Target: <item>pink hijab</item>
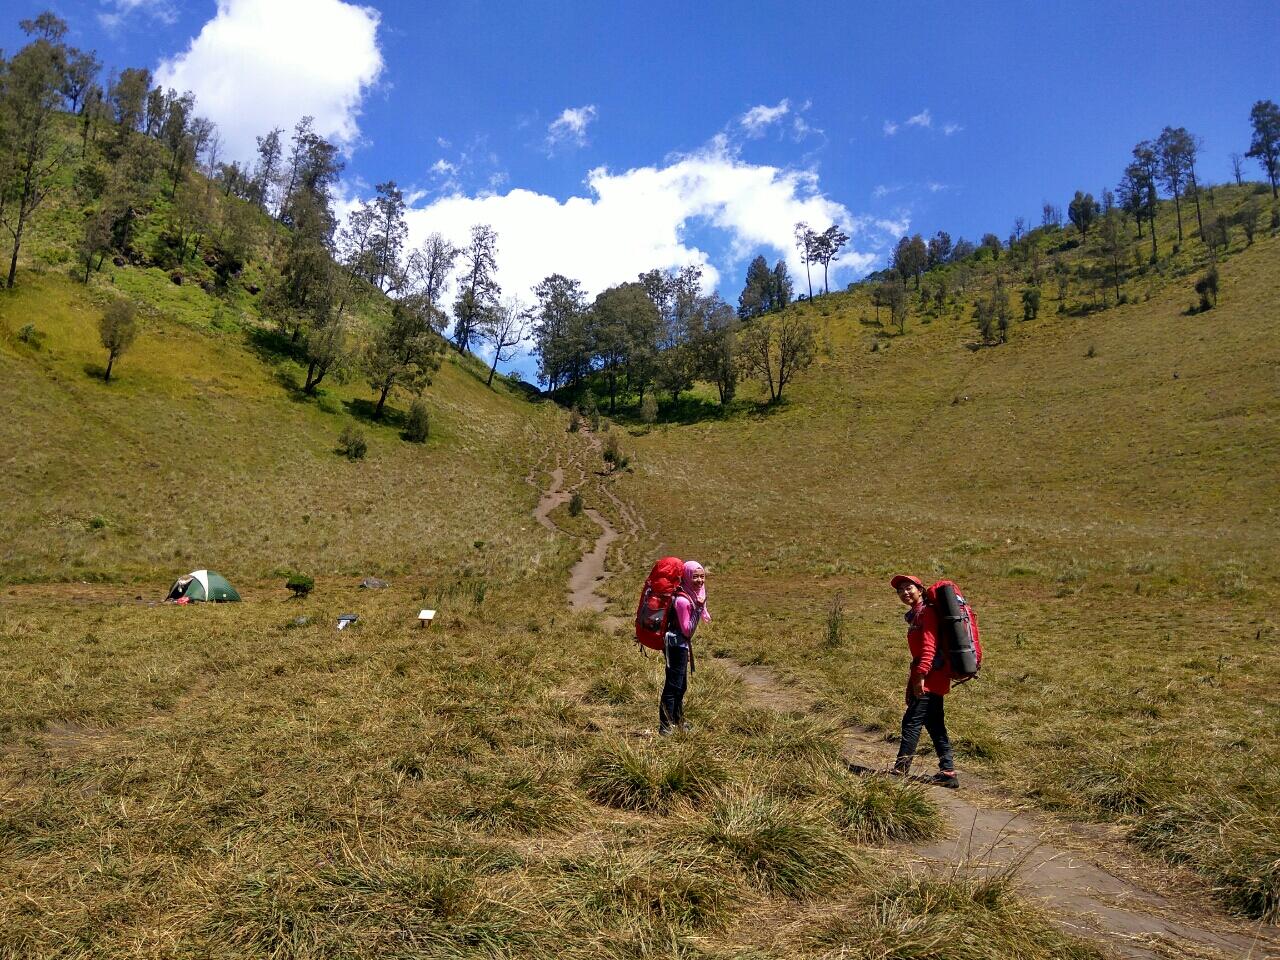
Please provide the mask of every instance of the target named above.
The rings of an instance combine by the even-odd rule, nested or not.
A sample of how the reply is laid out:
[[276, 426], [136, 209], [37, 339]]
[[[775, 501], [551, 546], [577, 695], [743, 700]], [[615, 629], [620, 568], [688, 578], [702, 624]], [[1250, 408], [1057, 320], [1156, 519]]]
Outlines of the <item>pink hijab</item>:
[[681, 587], [685, 593], [695, 601], [702, 611], [702, 621], [711, 622], [711, 616], [706, 606], [706, 593], [705, 582], [699, 587], [694, 588], [693, 575], [700, 572], [705, 575], [705, 571], [702, 565], [696, 561], [689, 560], [684, 563]]

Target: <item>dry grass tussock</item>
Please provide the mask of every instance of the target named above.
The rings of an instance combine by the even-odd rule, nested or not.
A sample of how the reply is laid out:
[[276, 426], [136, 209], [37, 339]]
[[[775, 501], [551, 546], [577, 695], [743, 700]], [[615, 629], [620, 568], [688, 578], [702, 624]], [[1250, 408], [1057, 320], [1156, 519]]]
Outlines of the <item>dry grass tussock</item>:
[[[0, 854], [0, 956], [45, 957], [706, 957], [734, 955], [739, 919], [763, 909], [808, 926], [810, 908], [868, 898], [896, 873], [892, 856], [866, 846], [937, 829], [938, 812], [910, 787], [886, 805], [881, 784], [859, 781], [834, 762], [820, 727], [743, 707], [741, 689], [710, 665], [697, 672], [689, 705], [697, 736], [652, 738], [657, 663], [598, 632], [591, 618], [562, 613], [558, 574], [476, 594], [424, 575], [375, 593], [324, 584], [306, 600], [285, 600], [283, 590], [237, 606], [173, 609], [128, 604], [63, 607], [41, 602], [6, 606], [0, 634], [7, 653], [0, 685]], [[421, 596], [445, 595], [440, 621], [428, 632], [410, 625]], [[755, 946], [760, 956], [817, 956], [827, 948], [814, 942], [778, 952], [764, 935]], [[333, 623], [347, 609], [361, 613], [361, 623], [339, 634]], [[585, 694], [603, 676], [618, 692], [607, 700]], [[798, 745], [792, 757], [759, 747], [761, 743]], [[905, 804], [922, 820], [900, 831]]]
[[[1272, 328], [1273, 305], [1280, 299], [1279, 237], [1267, 237], [1220, 264], [1224, 293], [1216, 310], [1191, 317], [1176, 279], [1153, 288], [1151, 299], [1083, 316], [1049, 315], [1017, 325], [1009, 345], [971, 352], [968, 318], [938, 317], [874, 354], [864, 348], [865, 291], [836, 295], [811, 307], [832, 347], [782, 407], [764, 417], [746, 407], [693, 427], [667, 424], [634, 438], [634, 471], [616, 481], [655, 531], [631, 562], [659, 552], [694, 556], [709, 565], [716, 621], [704, 642], [745, 662], [782, 666], [818, 690], [832, 719], [859, 721], [892, 736], [898, 726], [905, 660], [901, 611], [886, 582], [895, 571], [957, 580], [978, 606], [989, 648], [982, 679], [949, 698], [948, 713], [963, 765], [979, 767], [1045, 807], [1127, 824], [1144, 848], [1196, 871], [1231, 911], [1255, 917], [1280, 917], [1280, 832], [1272, 813], [1280, 804], [1276, 642], [1280, 534], [1271, 505], [1280, 493], [1280, 402], [1270, 384], [1280, 353]], [[842, 640], [832, 646], [831, 609], [837, 591], [844, 593]], [[610, 586], [621, 606], [633, 603], [628, 583]]]

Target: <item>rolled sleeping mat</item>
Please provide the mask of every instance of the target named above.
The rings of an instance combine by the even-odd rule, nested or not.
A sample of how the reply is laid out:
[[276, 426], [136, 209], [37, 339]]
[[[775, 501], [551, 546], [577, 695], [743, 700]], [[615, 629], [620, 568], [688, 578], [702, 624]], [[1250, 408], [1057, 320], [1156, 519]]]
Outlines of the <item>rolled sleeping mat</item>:
[[971, 623], [967, 608], [960, 600], [953, 585], [946, 583], [938, 586], [934, 592], [934, 603], [939, 625], [939, 640], [946, 649], [953, 674], [959, 676], [971, 676], [978, 672], [978, 660], [972, 634]]

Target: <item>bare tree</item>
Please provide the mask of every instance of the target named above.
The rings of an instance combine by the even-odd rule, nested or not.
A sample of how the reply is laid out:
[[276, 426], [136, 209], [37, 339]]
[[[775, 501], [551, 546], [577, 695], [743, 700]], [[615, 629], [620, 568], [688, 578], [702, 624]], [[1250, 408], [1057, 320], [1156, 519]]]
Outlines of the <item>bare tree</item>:
[[1237, 186], [1241, 186], [1243, 181], [1243, 156], [1237, 152], [1231, 152], [1230, 159], [1234, 178]]
[[501, 302], [486, 309], [481, 317], [477, 330], [480, 339], [494, 349], [493, 358], [486, 385], [491, 386], [498, 363], [514, 359], [519, 347], [528, 336], [530, 325], [530, 313], [526, 306], [516, 297], [508, 297]]

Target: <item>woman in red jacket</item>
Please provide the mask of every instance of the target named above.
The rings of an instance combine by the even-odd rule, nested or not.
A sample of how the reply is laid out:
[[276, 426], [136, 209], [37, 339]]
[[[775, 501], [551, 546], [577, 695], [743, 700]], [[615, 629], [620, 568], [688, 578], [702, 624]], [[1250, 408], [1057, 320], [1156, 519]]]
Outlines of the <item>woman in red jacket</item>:
[[951, 677], [946, 652], [938, 647], [936, 613], [926, 602], [923, 582], [914, 575], [897, 575], [890, 580], [901, 601], [911, 609], [904, 615], [908, 626], [907, 640], [912, 659], [906, 692], [906, 707], [902, 721], [900, 746], [893, 772], [900, 775], [908, 775], [923, 726], [929, 731], [939, 763], [939, 771], [933, 778], [935, 782], [950, 788], [958, 787], [952, 750], [944, 719], [944, 698], [950, 688]]

